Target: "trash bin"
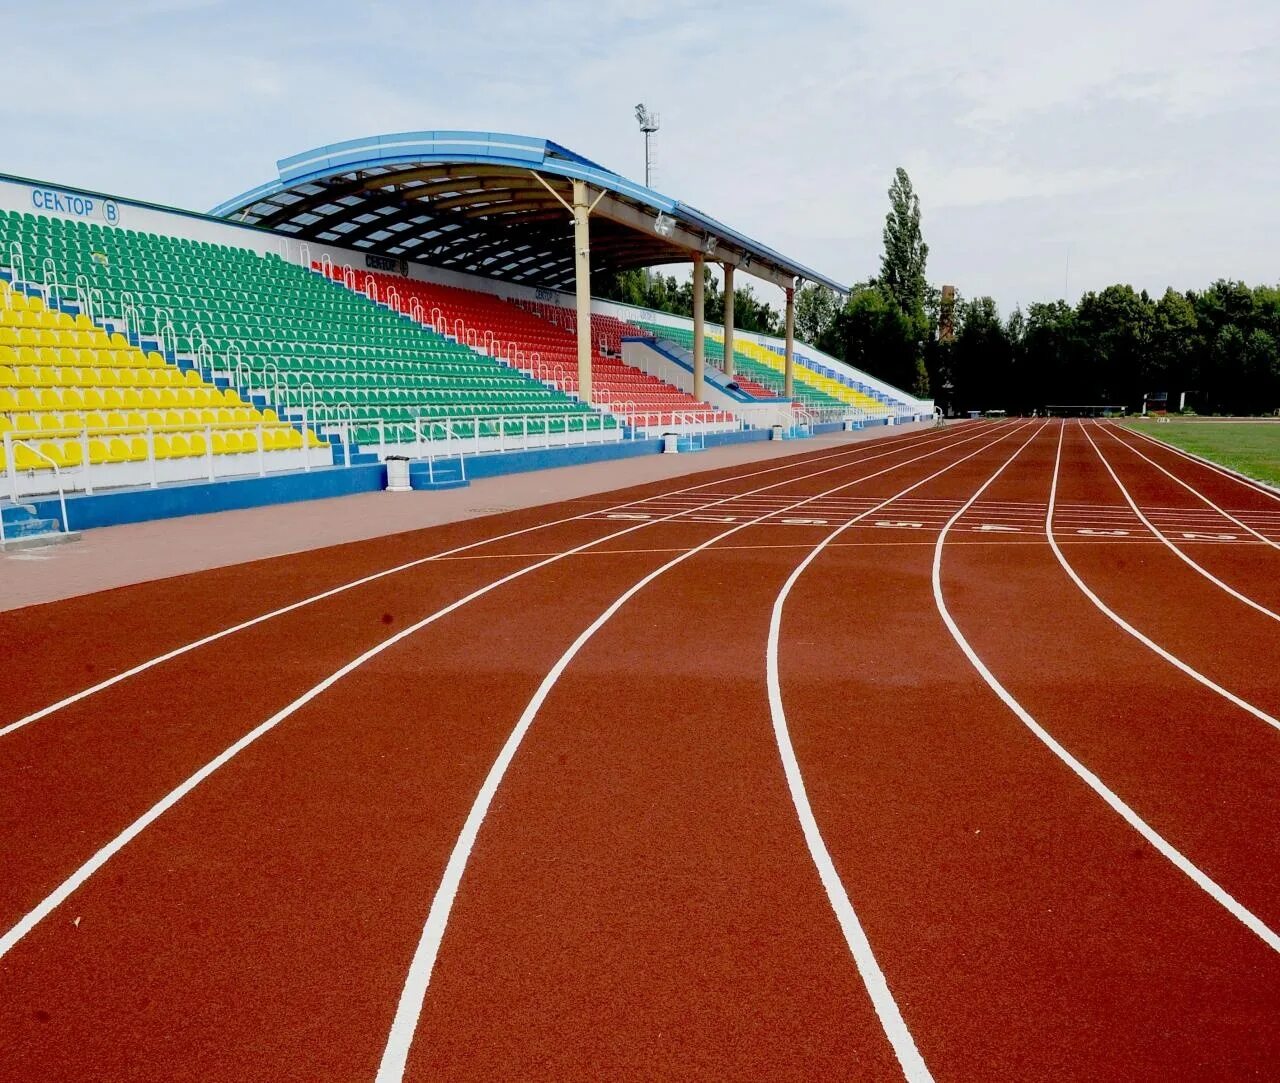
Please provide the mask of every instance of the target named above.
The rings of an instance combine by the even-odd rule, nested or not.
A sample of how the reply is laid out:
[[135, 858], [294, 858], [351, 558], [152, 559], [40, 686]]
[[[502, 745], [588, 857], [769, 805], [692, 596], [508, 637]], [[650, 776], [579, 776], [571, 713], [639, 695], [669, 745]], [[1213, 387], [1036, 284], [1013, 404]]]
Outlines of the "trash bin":
[[771, 428], [771, 434], [770, 439], [776, 441], [784, 440], [784, 427], [780, 424], [774, 424]]
[[387, 473], [387, 492], [406, 492], [411, 491], [409, 460], [407, 456], [391, 455], [386, 457], [385, 462]]
[[678, 443], [679, 439], [678, 434], [673, 432], [662, 433], [662, 454], [677, 454], [679, 451]]

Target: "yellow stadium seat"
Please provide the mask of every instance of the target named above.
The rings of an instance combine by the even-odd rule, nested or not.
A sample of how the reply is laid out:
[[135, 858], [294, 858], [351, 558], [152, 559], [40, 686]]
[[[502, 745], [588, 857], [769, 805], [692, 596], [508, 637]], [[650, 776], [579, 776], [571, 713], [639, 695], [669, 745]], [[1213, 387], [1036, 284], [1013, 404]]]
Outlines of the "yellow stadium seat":
[[100, 464], [112, 461], [108, 442], [101, 439], [90, 439], [89, 444], [89, 462], [94, 465]]
[[156, 459], [167, 459], [172, 457], [171, 443], [169, 437], [163, 434], [156, 434], [154, 437], [154, 451]]
[[15, 386], [18, 382], [17, 376], [13, 367], [9, 365], [0, 365], [0, 387], [10, 387]]
[[[88, 386], [83, 389], [82, 394], [83, 405], [88, 409], [92, 409], [101, 408], [104, 404], [102, 392], [95, 386]], [[91, 380], [86, 380], [86, 384], [96, 382]]]
[[192, 432], [190, 436], [191, 454], [202, 456], [207, 455], [208, 451], [208, 443], [204, 434], [197, 432]]
[[192, 454], [190, 442], [186, 436], [180, 433], [176, 433], [170, 439], [170, 456], [176, 458], [187, 457]]
[[49, 460], [59, 467], [66, 465], [66, 460], [63, 453], [62, 445], [53, 441], [43, 441], [38, 445], [43, 467], [51, 468]]
[[130, 461], [132, 457], [130, 447], [128, 441], [121, 437], [113, 437], [108, 442], [109, 461], [116, 462], [123, 462]]
[[6, 387], [0, 386], [0, 416], [6, 413], [17, 410], [17, 394], [11, 389]]
[[49, 465], [33, 450], [25, 444], [21, 444], [14, 447], [14, 465], [19, 469], [48, 469]]
[[84, 448], [80, 442], [68, 440], [62, 443], [60, 448], [62, 456], [62, 465], [67, 468], [76, 468], [83, 465]]

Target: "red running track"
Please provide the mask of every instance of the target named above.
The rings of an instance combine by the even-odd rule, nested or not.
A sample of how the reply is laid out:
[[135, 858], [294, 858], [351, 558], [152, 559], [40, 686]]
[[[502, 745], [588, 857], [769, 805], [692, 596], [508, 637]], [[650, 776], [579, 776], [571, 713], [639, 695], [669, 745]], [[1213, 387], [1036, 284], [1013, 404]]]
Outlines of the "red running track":
[[[879, 440], [844, 451], [699, 476], [617, 494], [146, 585], [0, 615], [0, 641], [13, 664], [0, 701], [0, 728], [195, 639], [399, 564], [419, 562], [193, 648], [0, 734], [0, 1078], [149, 1080], [530, 1078], [1267, 1079], [1280, 1058], [1277, 730], [1258, 716], [1280, 709], [1275, 659], [1280, 626], [1194, 571], [1141, 523], [1103, 462], [1165, 536], [1207, 506], [1156, 464], [1268, 538], [1268, 498], [1171, 454], [1102, 427], [1012, 422]], [[1239, 593], [1271, 607], [1279, 551], [1236, 526], [1237, 541], [1186, 542], [1188, 554]], [[778, 612], [777, 686], [770, 688], [769, 626]]]

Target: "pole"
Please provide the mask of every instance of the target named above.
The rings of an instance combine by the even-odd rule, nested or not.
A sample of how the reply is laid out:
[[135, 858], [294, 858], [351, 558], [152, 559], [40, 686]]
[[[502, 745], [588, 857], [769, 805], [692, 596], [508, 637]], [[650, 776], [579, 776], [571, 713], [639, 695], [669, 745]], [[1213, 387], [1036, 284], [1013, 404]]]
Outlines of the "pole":
[[734, 375], [734, 266], [726, 262], [723, 266], [724, 282], [724, 351], [724, 359], [723, 370], [727, 379], [732, 379]]
[[786, 301], [785, 314], [785, 354], [784, 377], [784, 396], [790, 401], [794, 396], [794, 353], [795, 291], [794, 287], [788, 287], [785, 292]]
[[582, 402], [590, 406], [592, 399], [592, 346], [591, 323], [589, 208], [586, 183], [578, 179], [573, 179], [573, 214], [574, 220], [576, 314], [577, 325], [578, 393]]
[[705, 354], [704, 331], [704, 257], [700, 252], [694, 255], [693, 276], [693, 314], [694, 326], [693, 337], [694, 397], [701, 401], [705, 396]]

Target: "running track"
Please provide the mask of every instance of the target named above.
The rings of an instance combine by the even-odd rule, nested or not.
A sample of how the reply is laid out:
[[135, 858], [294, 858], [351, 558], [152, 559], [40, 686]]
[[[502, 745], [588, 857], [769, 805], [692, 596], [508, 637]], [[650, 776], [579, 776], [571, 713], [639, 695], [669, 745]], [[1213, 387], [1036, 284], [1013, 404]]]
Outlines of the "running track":
[[7, 675], [0, 697], [0, 1079], [28, 1080], [826, 1079], [1273, 1079], [1280, 1060], [1280, 498], [1106, 423], [1012, 422], [887, 437], [878, 441], [0, 614]]

